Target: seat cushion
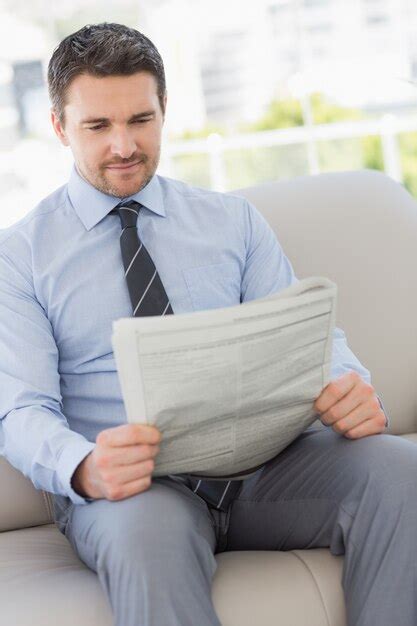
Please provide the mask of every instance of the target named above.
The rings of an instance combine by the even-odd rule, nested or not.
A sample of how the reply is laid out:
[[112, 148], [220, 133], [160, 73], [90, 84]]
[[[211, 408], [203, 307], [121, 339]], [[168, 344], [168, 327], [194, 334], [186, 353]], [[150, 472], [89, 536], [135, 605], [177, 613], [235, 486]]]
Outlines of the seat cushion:
[[0, 533], [0, 596], [1, 616], [0, 623], [22, 626], [113, 626], [111, 609], [95, 572], [86, 567], [75, 554], [70, 543], [54, 524], [50, 524], [24, 529]]
[[[286, 552], [254, 551], [222, 553], [217, 555], [218, 566], [213, 583], [213, 600], [223, 626], [269, 626], [273, 623], [277, 625], [310, 626], [344, 626], [344, 603], [340, 582], [343, 557], [333, 557], [327, 549]], [[54, 524], [0, 533], [0, 598], [2, 623], [25, 626], [113, 626], [110, 606], [96, 574], [85, 565], [74, 552], [70, 543]]]
[[402, 437], [411, 441], [415, 443], [417, 443], [417, 433], [407, 433], [409, 434], [401, 435]]
[[333, 556], [328, 549], [321, 548], [308, 550], [297, 550], [286, 552], [258, 551], [247, 551], [225, 552], [217, 555], [218, 566], [213, 583], [213, 598], [217, 613], [223, 626], [287, 626], [346, 626], [344, 600], [341, 582], [343, 556]]
[[[214, 577], [212, 590], [214, 605], [223, 626], [306, 626], [346, 626], [343, 590], [341, 585], [343, 556], [333, 556], [327, 548], [283, 552], [267, 551], [239, 551], [216, 554], [218, 567]], [[0, 590], [1, 624], [15, 623], [24, 626], [113, 626], [111, 608], [96, 574], [79, 559], [69, 542], [53, 523], [0, 533]], [[408, 433], [403, 437], [417, 443], [417, 433]]]

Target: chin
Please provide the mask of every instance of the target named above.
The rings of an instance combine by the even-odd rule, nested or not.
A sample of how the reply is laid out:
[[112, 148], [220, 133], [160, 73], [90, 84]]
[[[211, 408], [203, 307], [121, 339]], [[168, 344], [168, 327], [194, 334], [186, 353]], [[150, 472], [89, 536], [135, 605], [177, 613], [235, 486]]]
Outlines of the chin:
[[142, 177], [139, 179], [127, 181], [121, 181], [117, 183], [113, 181], [106, 179], [102, 189], [105, 193], [121, 198], [127, 197], [133, 195], [141, 190], [149, 182], [153, 175], [153, 174], [148, 177]]
[[107, 179], [98, 181], [95, 187], [104, 193], [117, 198], [123, 198], [129, 196], [131, 196], [141, 190], [145, 186], [146, 182], [141, 180], [135, 181], [125, 182], [127, 183], [119, 182], [115, 182]]

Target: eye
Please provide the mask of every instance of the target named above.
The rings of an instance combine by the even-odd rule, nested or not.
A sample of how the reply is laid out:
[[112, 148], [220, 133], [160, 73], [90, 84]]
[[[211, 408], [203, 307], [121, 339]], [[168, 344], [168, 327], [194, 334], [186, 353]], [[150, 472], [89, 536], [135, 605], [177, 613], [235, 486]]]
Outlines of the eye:
[[[142, 124], [152, 120], [151, 116], [150, 118], [134, 120], [133, 123], [137, 123]], [[99, 130], [105, 127], [105, 125], [101, 124], [94, 126], [88, 128], [88, 130]]]

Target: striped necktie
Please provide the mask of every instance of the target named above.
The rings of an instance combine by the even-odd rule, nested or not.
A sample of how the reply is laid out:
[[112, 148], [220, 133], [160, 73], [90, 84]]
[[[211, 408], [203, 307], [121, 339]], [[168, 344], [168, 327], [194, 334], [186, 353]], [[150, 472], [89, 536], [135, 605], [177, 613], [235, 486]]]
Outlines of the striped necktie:
[[173, 313], [170, 303], [156, 268], [147, 250], [139, 238], [137, 230], [137, 220], [141, 205], [134, 200], [118, 203], [113, 211], [119, 214], [122, 229], [120, 236], [121, 251], [125, 272], [125, 276], [132, 305], [134, 317], [163, 315]]
[[[142, 205], [133, 200], [120, 202], [111, 212], [118, 213], [121, 223], [120, 245], [126, 280], [132, 306], [134, 317], [173, 314], [173, 311], [161, 280], [151, 257], [139, 237], [137, 229], [137, 219]], [[210, 506], [225, 511], [239, 490], [242, 482], [241, 480], [228, 481], [218, 480], [202, 480], [185, 475], [191, 484], [192, 490], [205, 500]]]

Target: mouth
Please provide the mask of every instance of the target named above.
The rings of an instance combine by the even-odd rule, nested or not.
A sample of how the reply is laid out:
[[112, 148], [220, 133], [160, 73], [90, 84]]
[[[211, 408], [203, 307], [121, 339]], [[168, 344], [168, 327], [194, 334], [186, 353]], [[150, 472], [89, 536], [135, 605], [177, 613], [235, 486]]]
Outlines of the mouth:
[[107, 166], [107, 169], [114, 171], [118, 171], [122, 172], [127, 171], [131, 171], [137, 169], [141, 163], [142, 162], [138, 161], [131, 164], [126, 164], [120, 165], [122, 164]]

